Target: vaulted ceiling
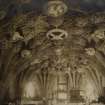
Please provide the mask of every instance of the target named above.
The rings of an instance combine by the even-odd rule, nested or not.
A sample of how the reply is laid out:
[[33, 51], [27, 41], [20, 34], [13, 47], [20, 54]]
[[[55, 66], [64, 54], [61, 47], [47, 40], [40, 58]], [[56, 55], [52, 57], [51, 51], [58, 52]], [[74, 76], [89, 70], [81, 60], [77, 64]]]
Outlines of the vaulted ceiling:
[[[66, 6], [62, 4], [65, 10], [61, 11], [54, 12], [53, 10], [49, 11], [48, 6], [54, 4], [52, 3], [47, 4], [49, 1], [41, 0], [14, 0], [9, 2], [8, 0], [0, 1], [1, 8], [0, 12], [1, 16], [0, 17], [0, 90], [1, 94], [0, 99], [2, 100], [9, 88], [11, 90], [19, 88], [20, 84], [29, 80], [31, 80], [37, 76], [42, 84], [46, 87], [47, 83], [47, 78], [51, 83], [54, 78], [50, 78], [51, 74], [55, 75], [61, 73], [68, 74], [70, 79], [71, 86], [77, 88], [81, 84], [80, 79], [83, 77], [86, 81], [87, 77], [89, 82], [94, 88], [96, 88], [98, 96], [103, 95], [103, 78], [105, 78], [105, 19], [105, 11], [104, 13], [105, 2], [104, 0], [100, 0], [96, 2], [96, 0], [86, 0], [78, 1], [74, 0], [65, 1]], [[84, 88], [84, 86], [80, 88]], [[15, 83], [15, 88], [14, 86]]]

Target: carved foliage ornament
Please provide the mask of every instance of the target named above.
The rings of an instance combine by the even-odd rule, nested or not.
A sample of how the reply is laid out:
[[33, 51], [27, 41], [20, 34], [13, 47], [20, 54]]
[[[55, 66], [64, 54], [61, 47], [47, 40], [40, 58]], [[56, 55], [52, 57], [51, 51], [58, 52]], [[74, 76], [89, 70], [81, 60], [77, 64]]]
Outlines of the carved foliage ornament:
[[14, 32], [14, 34], [12, 38], [12, 41], [15, 42], [19, 40], [22, 40], [23, 38], [20, 34], [19, 32]]
[[14, 16], [13, 21], [10, 27], [11, 32], [12, 36], [12, 40], [14, 41], [23, 40], [24, 42], [28, 42], [28, 41], [41, 33], [42, 33], [46, 32], [48, 27], [49, 27], [49, 25], [46, 21], [46, 18], [43, 16], [38, 16], [37, 15], [35, 20], [34, 18], [35, 16], [33, 16], [29, 21], [28, 18], [29, 18], [28, 15], [20, 15], [15, 17]]
[[32, 55], [30, 50], [23, 50], [21, 53], [21, 57], [24, 58], [30, 58]]
[[94, 48], [86, 48], [85, 50], [87, 55], [88, 54], [90, 56], [94, 56], [96, 52]]
[[95, 31], [92, 35], [92, 36], [96, 38], [101, 39], [105, 38], [105, 28], [103, 27], [104, 28], [99, 28], [96, 30]]

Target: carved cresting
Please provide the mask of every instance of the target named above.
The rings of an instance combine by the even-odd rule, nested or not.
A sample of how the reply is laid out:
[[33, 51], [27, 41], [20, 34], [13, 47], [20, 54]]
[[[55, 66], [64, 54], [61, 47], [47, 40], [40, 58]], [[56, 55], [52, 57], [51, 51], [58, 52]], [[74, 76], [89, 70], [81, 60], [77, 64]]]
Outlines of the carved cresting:
[[[58, 98], [57, 95], [57, 81], [58, 76], [64, 74], [68, 76], [67, 83], [67, 88], [66, 92], [67, 96], [66, 102], [70, 102], [70, 97], [72, 93], [72, 90], [80, 91], [83, 80], [83, 76], [87, 76], [87, 78], [91, 78], [91, 82], [94, 86], [93, 87], [96, 92], [97, 97], [98, 96], [102, 95], [102, 91], [101, 76], [105, 75], [104, 65], [105, 59], [103, 56], [105, 55], [105, 27], [103, 23], [105, 22], [105, 13], [87, 14], [80, 14], [76, 16], [71, 15], [68, 13], [69, 9], [64, 1], [58, 1], [50, 1], [46, 4], [42, 13], [35, 13], [35, 11], [31, 13], [22, 14], [18, 14], [15, 16], [6, 24], [1, 25], [0, 30], [0, 68], [1, 72], [0, 77], [0, 93], [2, 94], [0, 97], [0, 101], [2, 101], [5, 95], [9, 90], [9, 95], [8, 96], [11, 100], [18, 99], [22, 96], [22, 86], [25, 81], [30, 80], [35, 77], [39, 87], [40, 93], [41, 94], [37, 97], [42, 99], [45, 103], [49, 100], [54, 104]], [[11, 93], [10, 89], [15, 89]], [[65, 91], [60, 93], [65, 95]], [[81, 97], [77, 97], [81, 102]], [[65, 84], [61, 86], [61, 88], [66, 85]], [[87, 96], [91, 98], [90, 95]], [[13, 81], [13, 83], [10, 82]]]

